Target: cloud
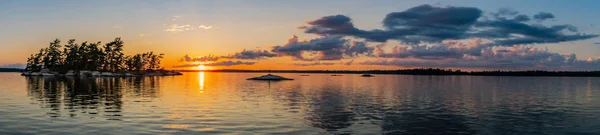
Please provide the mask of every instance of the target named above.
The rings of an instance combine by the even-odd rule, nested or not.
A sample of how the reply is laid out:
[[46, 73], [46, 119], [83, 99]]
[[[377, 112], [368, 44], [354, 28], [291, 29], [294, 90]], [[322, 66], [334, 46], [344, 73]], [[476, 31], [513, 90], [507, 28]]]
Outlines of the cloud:
[[374, 49], [373, 47], [368, 47], [366, 44], [366, 42], [363, 42], [351, 41], [349, 44], [345, 45], [344, 52], [345, 55], [353, 57], [358, 56], [362, 54], [371, 55]]
[[245, 65], [252, 65], [256, 63], [257, 62], [252, 62], [234, 61], [220, 61], [218, 62], [214, 62], [199, 64], [191, 64], [191, 63], [180, 65], [173, 66], [174, 68], [191, 67], [196, 67], [201, 65], [208, 66], [228, 66]]
[[529, 16], [525, 15], [519, 15], [515, 16], [513, 20], [521, 22], [525, 22], [531, 20]]
[[309, 66], [324, 65], [335, 65], [335, 63], [327, 62], [316, 62], [312, 63], [295, 63], [291, 65], [300, 66]]
[[221, 62], [216, 62], [204, 64], [206, 66], [227, 66], [244, 65], [252, 65], [256, 63], [257, 62], [251, 62], [235, 61], [219, 61]]
[[208, 30], [206, 29], [210, 29], [214, 26], [206, 25], [202, 25], [198, 26], [198, 28]]
[[199, 57], [190, 57], [190, 56], [186, 54], [183, 58], [180, 59], [181, 62], [210, 62], [219, 60], [219, 57], [217, 56], [211, 55]]
[[188, 24], [180, 25], [176, 24], [172, 24], [167, 26], [167, 29], [165, 29], [166, 32], [170, 32], [174, 33], [186, 31], [191, 31], [199, 29], [203, 29], [205, 30], [210, 29], [214, 26], [206, 25], [202, 25], [196, 26]]
[[259, 59], [264, 59], [277, 56], [277, 54], [264, 50], [245, 50], [245, 49], [240, 52], [237, 52], [233, 54], [231, 54], [227, 56], [221, 56], [221, 58], [236, 59], [250, 59], [254, 60]]
[[[342, 15], [325, 16], [311, 21], [307, 21], [308, 26], [300, 26], [305, 32], [325, 36], [349, 36], [366, 39], [368, 41], [381, 42], [385, 42], [389, 40], [396, 40], [408, 44], [414, 45], [422, 43], [437, 43], [447, 40], [460, 40], [478, 38], [489, 40], [493, 42], [488, 46], [508, 46], [522, 44], [551, 43], [555, 43], [588, 39], [599, 36], [594, 34], [590, 35], [576, 33], [578, 28], [568, 24], [562, 25], [544, 26], [540, 24], [531, 24], [527, 22], [531, 19], [525, 15], [518, 15], [518, 11], [506, 9], [502, 9], [488, 17], [482, 15], [483, 11], [474, 7], [455, 7], [451, 6], [439, 7], [428, 5], [420, 5], [401, 12], [394, 12], [387, 14], [383, 21], [383, 25], [384, 29], [364, 30], [355, 27], [349, 17]], [[541, 12], [533, 16], [538, 21], [553, 18], [555, 17], [549, 13]], [[511, 19], [507, 19], [508, 16], [516, 16]]]
[[172, 20], [174, 21], [178, 20], [183, 16], [173, 16]]
[[374, 54], [375, 57], [388, 58], [402, 58], [425, 59], [459, 59], [468, 56], [476, 56], [481, 55], [481, 45], [487, 43], [481, 39], [475, 39], [470, 41], [464, 41], [451, 40], [440, 43], [430, 44], [425, 45], [396, 46], [391, 48], [391, 52], [386, 52], [383, 48], [386, 44], [377, 45]]
[[[305, 41], [300, 41], [297, 36], [294, 35], [288, 40], [286, 44], [277, 46], [273, 46], [271, 51], [275, 53], [279, 56], [291, 56], [295, 60], [311, 61], [320, 60], [339, 60], [344, 58], [344, 54], [351, 56], [356, 56], [362, 54], [370, 54], [373, 49], [368, 47], [362, 42], [350, 41], [345, 39], [341, 36], [326, 36]], [[309, 53], [309, 57], [302, 55], [305, 53]]]
[[147, 35], [145, 33], [141, 33], [140, 32], [139, 37], [143, 37]]
[[533, 16], [534, 19], [539, 21], [543, 21], [547, 19], [551, 19], [555, 17], [554, 16], [552, 13], [543, 12], [539, 12], [539, 13]]
[[429, 59], [407, 58], [396, 58], [388, 59], [382, 58], [374, 60], [369, 60], [361, 62], [358, 64], [369, 65], [384, 65], [408, 67], [429, 67], [452, 68], [476, 68], [499, 69], [530, 70], [600, 70], [600, 59], [593, 59], [591, 58], [585, 61], [581, 60], [577, 60], [575, 54], [563, 55], [558, 53], [550, 52], [546, 49], [535, 48], [529, 45], [518, 45], [520, 46], [502, 47], [492, 47], [483, 49], [481, 56], [464, 55], [463, 57], [450, 59]]
[[[286, 43], [272, 46], [270, 50], [244, 50], [225, 56], [212, 56], [195, 60], [186, 55], [182, 61], [203, 61], [207, 64], [226, 65], [254, 64], [255, 62], [228, 61], [216, 62], [219, 58], [228, 59], [258, 60], [276, 57], [290, 57], [294, 60], [303, 61], [313, 61], [309, 63], [294, 63], [291, 65], [302, 66], [331, 65], [335, 63], [322, 61], [340, 60], [339, 64], [348, 65], [356, 64], [369, 65], [384, 65], [408, 67], [476, 68], [511, 69], [583, 70], [600, 69], [600, 58], [589, 58], [585, 60], [578, 60], [575, 54], [565, 55], [534, 47], [535, 44], [556, 43], [583, 40], [597, 37], [599, 35], [579, 33], [577, 27], [569, 24], [549, 25], [540, 24], [542, 21], [555, 18], [553, 14], [545, 12], [540, 12], [532, 16], [524, 14], [512, 9], [504, 8], [492, 13], [486, 13], [477, 7], [463, 7], [420, 5], [403, 11], [388, 13], [382, 21], [382, 28], [368, 30], [357, 28], [350, 17], [343, 15], [324, 16], [313, 20], [307, 21], [305, 26], [297, 27], [306, 33], [320, 35], [316, 38], [307, 40], [301, 40], [295, 35], [288, 39]], [[354, 58], [363, 56], [374, 58], [366, 61], [355, 62]], [[386, 49], [389, 40], [399, 41], [400, 44]], [[203, 28], [210, 29], [210, 26], [194, 26], [194, 28]], [[184, 29], [188, 26], [180, 26], [173, 29]], [[377, 45], [369, 45], [369, 42], [381, 43]], [[352, 59], [344, 63], [345, 59]]]
[[354, 27], [350, 18], [343, 15], [328, 16], [320, 18], [316, 20], [307, 22], [310, 26], [301, 27], [306, 33], [310, 33], [322, 35], [337, 35], [352, 36], [367, 39], [368, 41], [383, 42], [392, 39], [408, 43], [415, 44], [422, 41], [427, 42], [438, 42], [447, 39], [463, 39], [472, 24], [474, 24], [481, 15], [482, 11], [476, 8], [466, 7], [436, 7], [429, 5], [423, 5], [414, 7], [402, 12], [393, 12], [388, 14], [383, 20], [384, 30], [379, 29], [371, 30], [362, 30]]

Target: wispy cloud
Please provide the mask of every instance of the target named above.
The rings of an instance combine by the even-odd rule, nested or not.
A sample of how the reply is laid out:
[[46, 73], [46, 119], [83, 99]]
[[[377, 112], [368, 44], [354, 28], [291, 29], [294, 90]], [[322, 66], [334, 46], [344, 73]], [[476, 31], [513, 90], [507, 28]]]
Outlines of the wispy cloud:
[[178, 20], [183, 16], [178, 16], [180, 15], [176, 16], [173, 16], [172, 20], [174, 21]]
[[174, 33], [186, 31], [191, 31], [199, 29], [202, 29], [207, 30], [212, 28], [214, 26], [206, 25], [201, 25], [197, 26], [188, 24], [178, 25], [180, 24], [171, 24], [170, 26], [169, 24], [165, 30], [166, 32], [170, 32]]
[[252, 65], [256, 63], [257, 62], [253, 62], [235, 61], [220, 61], [216, 62], [203, 63], [189, 64], [185, 64], [181, 65], [173, 66], [175, 68], [192, 67], [196, 67], [201, 65], [208, 66], [228, 66], [245, 65]]
[[205, 30], [210, 29], [214, 26], [206, 25], [201, 25], [199, 26], [198, 27], [198, 28], [205, 29]]
[[251, 65], [255, 64], [255, 62], [251, 62], [235, 61], [219, 61], [221, 62], [216, 62], [205, 64], [207, 66], [227, 66], [244, 65]]
[[310, 66], [325, 65], [335, 65], [335, 63], [329, 62], [316, 62], [312, 63], [295, 63], [291, 65], [300, 66]]
[[237, 59], [264, 59], [277, 56], [277, 54], [264, 50], [245, 50], [245, 49], [240, 52], [237, 52], [233, 54], [229, 54], [228, 56], [221, 56], [222, 58]]
[[179, 60], [182, 62], [210, 62], [219, 60], [219, 57], [217, 56], [211, 55], [199, 57], [190, 57], [189, 55], [185, 55], [184, 57]]

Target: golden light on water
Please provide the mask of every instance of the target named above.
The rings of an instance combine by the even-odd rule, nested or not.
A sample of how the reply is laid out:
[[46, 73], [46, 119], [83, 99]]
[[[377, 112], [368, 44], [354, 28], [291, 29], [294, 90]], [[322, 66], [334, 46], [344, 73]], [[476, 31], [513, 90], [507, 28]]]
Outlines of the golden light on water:
[[199, 75], [199, 86], [201, 91], [199, 92], [202, 93], [203, 93], [204, 83], [205, 77], [205, 73], [204, 72], [200, 72]]

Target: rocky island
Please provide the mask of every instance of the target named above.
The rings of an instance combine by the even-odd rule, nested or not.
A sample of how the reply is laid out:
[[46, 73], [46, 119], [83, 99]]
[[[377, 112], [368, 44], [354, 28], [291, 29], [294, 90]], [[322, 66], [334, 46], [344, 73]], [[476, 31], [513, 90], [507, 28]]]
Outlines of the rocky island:
[[101, 42], [92, 43], [84, 42], [77, 44], [74, 39], [69, 40], [63, 47], [59, 39], [53, 40], [48, 47], [40, 49], [38, 53], [33, 54], [28, 58], [26, 67], [22, 75], [25, 76], [69, 76], [92, 77], [122, 77], [145, 76], [167, 76], [182, 75], [180, 72], [167, 70], [161, 67], [160, 64], [164, 54], [158, 54], [150, 52], [132, 55], [124, 55], [123, 50], [124, 43], [119, 37], [114, 40], [101, 46]]
[[266, 80], [271, 81], [286, 80], [292, 80], [294, 79], [282, 77], [277, 75], [268, 74], [266, 75], [261, 76], [257, 77], [249, 78], [246, 80]]

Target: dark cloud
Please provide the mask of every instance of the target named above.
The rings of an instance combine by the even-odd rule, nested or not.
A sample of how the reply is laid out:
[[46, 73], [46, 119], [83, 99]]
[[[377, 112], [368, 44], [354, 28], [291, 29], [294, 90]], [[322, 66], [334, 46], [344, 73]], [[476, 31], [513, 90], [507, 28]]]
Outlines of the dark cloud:
[[[277, 46], [273, 46], [271, 51], [281, 56], [291, 56], [295, 60], [311, 61], [320, 60], [339, 60], [344, 58], [344, 54], [351, 56], [356, 56], [362, 54], [370, 54], [372, 48], [367, 47], [364, 42], [351, 42], [341, 36], [326, 36], [305, 41], [301, 41], [295, 35], [290, 38], [286, 44]], [[308, 56], [304, 55], [308, 52]]]
[[204, 64], [206, 66], [227, 66], [244, 65], [252, 65], [256, 63], [257, 62], [251, 62], [235, 61], [218, 61], [220, 62], [216, 62]]
[[371, 55], [374, 49], [373, 47], [368, 47], [365, 42], [361, 42], [353, 41], [349, 44], [345, 46], [344, 53], [345, 55], [353, 57], [358, 56], [362, 54]]
[[576, 54], [562, 55], [558, 53], [550, 52], [545, 49], [534, 48], [530, 46], [521, 45], [521, 46], [486, 48], [482, 50], [481, 56], [465, 56], [461, 58], [449, 59], [425, 59], [403, 58], [381, 59], [363, 61], [358, 64], [367, 65], [384, 65], [408, 67], [428, 67], [451, 68], [476, 68], [499, 69], [530, 70], [600, 70], [600, 59], [577, 60]]
[[365, 31], [360, 30], [354, 27], [349, 17], [342, 15], [334, 15], [332, 16], [326, 16], [313, 21], [309, 21], [306, 23], [313, 26], [303, 26], [298, 28], [302, 29], [306, 29], [305, 30], [306, 33], [313, 33], [326, 36], [329, 35], [348, 35], [352, 36], [359, 35], [362, 33], [365, 33]]
[[488, 20], [478, 22], [475, 26], [479, 28], [486, 29], [472, 34], [471, 37], [476, 37], [488, 39], [494, 42], [489, 45], [492, 46], [510, 46], [520, 44], [552, 43], [555, 43], [580, 40], [593, 38], [599, 36], [597, 35], [573, 34], [569, 35], [564, 32], [577, 32], [577, 28], [571, 25], [555, 25], [550, 27], [539, 25], [532, 25], [524, 23], [519, 21], [511, 20]]
[[190, 56], [186, 54], [183, 58], [180, 59], [181, 62], [206, 62], [215, 61], [219, 60], [219, 57], [217, 56], [211, 55], [199, 57], [190, 57]]
[[518, 14], [519, 12], [513, 9], [509, 8], [501, 8], [496, 12], [491, 14], [494, 15], [492, 16], [499, 18], [497, 17], [508, 16], [513, 16]]
[[173, 66], [173, 68], [177, 68], [188, 67], [196, 67], [201, 65], [203, 64], [181, 64], [183, 65], [179, 65]]
[[263, 59], [277, 56], [277, 54], [264, 50], [242, 50], [241, 52], [237, 52], [233, 54], [231, 54], [227, 56], [223, 56], [220, 58], [237, 59], [249, 59], [254, 60], [259, 59]]
[[437, 44], [439, 45], [428, 46], [424, 45], [406, 46], [396, 46], [392, 48], [390, 53], [380, 53], [376, 55], [377, 57], [390, 58], [408, 58], [431, 59], [437, 59], [458, 58], [462, 58], [465, 54], [467, 50], [462, 48], [452, 48], [445, 44]]
[[530, 20], [531, 20], [529, 16], [525, 15], [518, 15], [516, 16], [515, 16], [513, 20], [521, 22], [526, 22]]
[[539, 13], [533, 16], [533, 18], [539, 21], [543, 21], [547, 19], [551, 19], [555, 17], [554, 16], [552, 13], [543, 12], [539, 12]]
[[482, 11], [476, 8], [464, 7], [436, 7], [429, 5], [423, 5], [414, 7], [402, 12], [393, 12], [388, 14], [383, 21], [385, 30], [361, 30], [353, 26], [350, 18], [342, 15], [328, 16], [306, 23], [312, 26], [305, 26], [301, 27], [307, 33], [312, 33], [322, 35], [336, 35], [353, 36], [367, 39], [369, 41], [384, 42], [388, 40], [393, 39], [413, 44], [421, 42], [438, 42], [447, 39], [463, 39], [466, 32], [469, 28], [481, 15]]
[[316, 62], [312, 63], [295, 63], [291, 65], [300, 66], [309, 66], [324, 65], [335, 65], [335, 63], [327, 62]]
[[[355, 27], [349, 17], [342, 15], [326, 16], [306, 23], [310, 26], [302, 26], [306, 33], [310, 33], [329, 36], [333, 35], [350, 36], [367, 39], [367, 41], [384, 42], [388, 40], [396, 40], [413, 45], [421, 43], [437, 43], [446, 40], [459, 40], [477, 38], [481, 38], [495, 42], [488, 46], [510, 46], [518, 44], [553, 43], [581, 40], [597, 37], [599, 35], [572, 34], [577, 32], [577, 28], [569, 24], [564, 25], [544, 26], [540, 24], [531, 24], [527, 23], [531, 18], [526, 15], [516, 15], [520, 12], [509, 9], [502, 9], [495, 13], [493, 13], [491, 18], [482, 16], [482, 10], [472, 7], [454, 7], [450, 6], [442, 7], [437, 7], [429, 5], [422, 5], [399, 12], [394, 12], [387, 14], [383, 21], [383, 25], [385, 29], [363, 30]], [[537, 21], [554, 18], [551, 13], [541, 12], [533, 16]], [[511, 19], [507, 19], [506, 16], [515, 16]]]

